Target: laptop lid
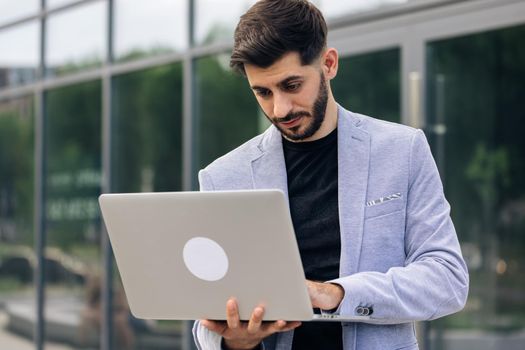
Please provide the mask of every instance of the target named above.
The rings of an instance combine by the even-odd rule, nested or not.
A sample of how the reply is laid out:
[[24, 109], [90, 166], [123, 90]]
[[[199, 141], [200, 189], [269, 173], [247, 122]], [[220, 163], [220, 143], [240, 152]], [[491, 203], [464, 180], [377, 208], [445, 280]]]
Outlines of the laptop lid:
[[130, 308], [135, 317], [147, 319], [226, 319], [225, 310], [226, 301], [233, 295], [238, 299], [240, 318], [247, 320], [255, 306], [261, 304], [265, 306], [264, 320], [311, 320], [313, 314], [305, 283], [305, 278], [285, 195], [280, 190], [252, 190], [248, 191], [105, 194], [98, 198]]

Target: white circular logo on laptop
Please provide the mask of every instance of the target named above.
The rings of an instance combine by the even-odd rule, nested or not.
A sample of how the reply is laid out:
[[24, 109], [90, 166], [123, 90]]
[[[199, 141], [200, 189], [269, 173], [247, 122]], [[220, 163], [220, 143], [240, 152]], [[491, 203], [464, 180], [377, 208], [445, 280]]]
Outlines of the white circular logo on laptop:
[[227, 273], [229, 264], [227, 255], [222, 247], [218, 243], [211, 239], [203, 237], [195, 237], [187, 241], [183, 249], [183, 257], [185, 265], [192, 274], [201, 279], [207, 281], [217, 281], [223, 278]]

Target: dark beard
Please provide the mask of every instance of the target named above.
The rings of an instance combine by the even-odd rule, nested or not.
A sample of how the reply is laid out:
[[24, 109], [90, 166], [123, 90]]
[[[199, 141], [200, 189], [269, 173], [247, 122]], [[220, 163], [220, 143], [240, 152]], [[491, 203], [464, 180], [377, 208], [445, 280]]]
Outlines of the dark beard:
[[[312, 107], [312, 114], [305, 111], [301, 111], [293, 113], [290, 113], [283, 118], [273, 119], [268, 118], [287, 139], [294, 141], [300, 141], [311, 137], [319, 130], [325, 118], [325, 116], [328, 98], [328, 92], [323, 72], [320, 73], [320, 83], [318, 95]], [[298, 133], [300, 125], [289, 129], [285, 129], [280, 126], [279, 123], [293, 120], [298, 117], [312, 118], [311, 122], [302, 133]]]

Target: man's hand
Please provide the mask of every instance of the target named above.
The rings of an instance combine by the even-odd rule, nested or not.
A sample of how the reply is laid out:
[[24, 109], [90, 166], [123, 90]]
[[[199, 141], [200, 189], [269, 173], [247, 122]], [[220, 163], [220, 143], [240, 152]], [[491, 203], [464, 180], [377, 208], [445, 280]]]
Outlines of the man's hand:
[[344, 289], [340, 285], [332, 283], [323, 283], [306, 280], [306, 282], [311, 301], [314, 308], [319, 308], [323, 310], [331, 310], [337, 308], [341, 302], [344, 296]]
[[201, 324], [208, 329], [221, 335], [227, 348], [233, 350], [241, 350], [254, 349], [261, 343], [263, 339], [272, 334], [278, 332], [283, 332], [291, 330], [299, 326], [302, 323], [297, 321], [289, 322], [281, 320], [273, 322], [263, 322], [264, 307], [258, 305], [253, 311], [249, 322], [241, 322], [239, 317], [238, 306], [236, 300], [232, 298], [227, 301], [226, 308], [227, 322], [219, 321], [201, 320]]

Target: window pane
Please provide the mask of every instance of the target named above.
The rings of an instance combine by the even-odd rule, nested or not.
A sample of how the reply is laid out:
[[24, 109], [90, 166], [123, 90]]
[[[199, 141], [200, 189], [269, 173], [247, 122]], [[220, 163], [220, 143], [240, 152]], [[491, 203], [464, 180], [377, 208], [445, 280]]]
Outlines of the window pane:
[[202, 168], [220, 156], [238, 146], [259, 132], [260, 116], [257, 103], [245, 78], [233, 74], [229, 67], [229, 55], [224, 54], [197, 60], [195, 65], [196, 75], [195, 107], [196, 119], [196, 138], [195, 143], [197, 159], [195, 163], [198, 168]]
[[331, 83], [332, 88], [336, 101], [345, 108], [355, 112], [365, 114], [377, 118], [400, 123], [400, 49], [396, 48], [388, 50], [340, 58], [337, 77]]
[[34, 187], [33, 183], [34, 163], [33, 141], [34, 137], [34, 122], [33, 101], [31, 97], [0, 102], [0, 242], [0, 305], [0, 343], [3, 348], [17, 350], [31, 349], [32, 344], [32, 320], [36, 311], [35, 304], [35, 290], [33, 280], [33, 275], [35, 268], [35, 262], [33, 234], [33, 209]]
[[233, 33], [241, 15], [252, 5], [257, 1], [255, 0], [195, 0], [195, 42], [198, 44], [209, 44], [218, 41], [226, 41], [233, 42]]
[[0, 87], [13, 86], [24, 84], [34, 81], [38, 64], [39, 56], [38, 52], [39, 46], [38, 42], [39, 32], [37, 21], [31, 23], [10, 28], [4, 31], [0, 31]]
[[175, 191], [181, 189], [182, 164], [182, 70], [181, 63], [152, 69], [146, 71], [119, 76], [114, 79], [112, 161], [112, 188], [114, 192], [132, 192]]
[[39, 0], [19, 0], [15, 1], [9, 0], [0, 0], [0, 9], [2, 9], [0, 12], [0, 25], [5, 23], [36, 14], [39, 10], [40, 2]]
[[188, 7], [187, 1], [157, 0], [153, 3], [147, 0], [116, 0], [115, 5], [115, 56], [117, 60], [126, 60], [159, 54], [183, 50], [187, 47]]
[[[115, 77], [113, 83], [112, 164], [112, 191], [120, 192], [181, 191], [182, 163], [182, 67], [180, 63]], [[139, 320], [131, 316], [119, 277], [118, 268], [114, 269], [116, 276], [114, 323], [115, 327], [114, 344], [115, 349], [173, 349], [180, 345], [181, 329], [181, 321], [165, 322]], [[146, 260], [148, 257], [137, 257]]]
[[101, 271], [100, 260], [100, 217], [97, 199], [101, 189], [101, 83], [96, 81], [49, 91], [46, 95], [46, 171], [45, 203], [46, 215], [45, 227], [47, 235], [46, 258], [47, 258], [45, 311], [47, 324], [46, 341], [73, 345], [72, 348], [84, 347], [99, 348], [99, 331], [100, 295], [94, 292], [89, 281], [98, 279]]
[[428, 116], [430, 120], [429, 133], [432, 137], [434, 151], [444, 181], [446, 193], [452, 208], [452, 215], [470, 271], [470, 290], [468, 302], [463, 312], [432, 323], [434, 349], [522, 349], [524, 344], [525, 318], [525, 188], [525, 115], [523, 107], [525, 96], [525, 46], [521, 44], [525, 35], [525, 25], [489, 32], [433, 42], [427, 45]]
[[47, 25], [47, 41], [46, 54], [47, 74], [50, 76], [67, 74], [68, 73], [99, 66], [104, 59], [106, 54], [106, 42], [105, 38], [107, 30], [106, 17], [106, 3], [99, 1], [92, 3], [50, 16]]

